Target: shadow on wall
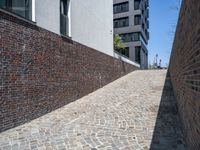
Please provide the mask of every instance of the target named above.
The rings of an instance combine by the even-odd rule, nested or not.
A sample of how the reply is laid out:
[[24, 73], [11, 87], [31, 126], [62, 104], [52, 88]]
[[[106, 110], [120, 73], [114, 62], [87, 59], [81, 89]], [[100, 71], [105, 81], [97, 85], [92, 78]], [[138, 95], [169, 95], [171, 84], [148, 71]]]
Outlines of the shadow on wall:
[[180, 123], [178, 114], [176, 101], [174, 95], [170, 78], [170, 77], [169, 73], [166, 78], [164, 88], [163, 90], [160, 104], [157, 117], [155, 126], [152, 140], [150, 150], [185, 150], [186, 148], [185, 144], [184, 143], [183, 136]]

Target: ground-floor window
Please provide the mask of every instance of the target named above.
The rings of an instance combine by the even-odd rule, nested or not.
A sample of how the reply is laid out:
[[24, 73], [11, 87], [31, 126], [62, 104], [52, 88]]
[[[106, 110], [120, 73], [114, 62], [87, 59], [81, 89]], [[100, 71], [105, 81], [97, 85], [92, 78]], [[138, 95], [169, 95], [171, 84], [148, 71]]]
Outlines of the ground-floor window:
[[137, 46], [136, 48], [135, 46], [135, 61], [140, 64], [141, 64], [141, 46]]
[[27, 19], [31, 20], [32, 18], [32, 0], [0, 0], [0, 7], [7, 10], [12, 12]]
[[124, 56], [128, 57], [129, 59], [129, 47], [127, 47], [123, 49], [118, 49], [114, 51], [116, 51]]

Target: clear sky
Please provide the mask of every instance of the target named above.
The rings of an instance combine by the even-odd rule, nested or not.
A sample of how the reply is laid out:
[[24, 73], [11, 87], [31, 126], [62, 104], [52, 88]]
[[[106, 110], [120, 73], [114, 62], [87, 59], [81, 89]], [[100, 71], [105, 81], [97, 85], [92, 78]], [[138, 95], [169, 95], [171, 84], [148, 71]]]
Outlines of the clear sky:
[[158, 54], [158, 60], [162, 59], [162, 66], [166, 66], [166, 64], [168, 64], [172, 47], [174, 34], [178, 18], [178, 15], [179, 11], [175, 8], [179, 6], [179, 0], [149, 0], [149, 16], [150, 28], [149, 30], [150, 34], [150, 38], [148, 47], [149, 53], [149, 61], [152, 65], [153, 64], [156, 54]]

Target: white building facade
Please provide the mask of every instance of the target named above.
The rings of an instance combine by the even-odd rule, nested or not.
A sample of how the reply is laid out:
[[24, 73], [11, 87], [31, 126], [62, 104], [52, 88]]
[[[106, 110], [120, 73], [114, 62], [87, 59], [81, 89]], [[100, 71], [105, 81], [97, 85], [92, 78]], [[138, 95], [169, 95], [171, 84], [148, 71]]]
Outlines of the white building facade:
[[113, 44], [113, 0], [53, 0], [0, 0], [0, 7], [6, 10], [8, 10], [18, 15], [30, 20], [34, 22], [39, 26], [57, 34], [68, 37], [72, 38], [72, 40], [76, 41], [82, 44], [95, 49], [101, 52], [109, 55], [114, 57]]

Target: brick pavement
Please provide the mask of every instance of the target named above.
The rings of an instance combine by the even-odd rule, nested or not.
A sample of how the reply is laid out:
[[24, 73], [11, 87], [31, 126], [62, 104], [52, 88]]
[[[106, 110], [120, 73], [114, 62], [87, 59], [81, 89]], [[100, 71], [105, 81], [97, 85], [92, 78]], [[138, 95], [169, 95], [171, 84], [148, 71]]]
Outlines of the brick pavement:
[[[171, 101], [173, 96], [166, 95], [162, 96], [163, 87], [165, 83], [166, 70], [162, 71], [135, 71], [96, 91], [80, 99], [61, 108], [41, 117], [21, 126], [8, 130], [0, 134], [0, 150], [72, 150], [146, 150], [150, 149], [167, 150], [184, 150], [184, 146], [182, 138], [182, 133], [180, 129], [178, 115], [173, 111], [167, 111], [161, 112], [163, 107], [160, 108], [163, 98], [165, 101]], [[169, 110], [174, 109], [172, 103], [167, 103]]]

